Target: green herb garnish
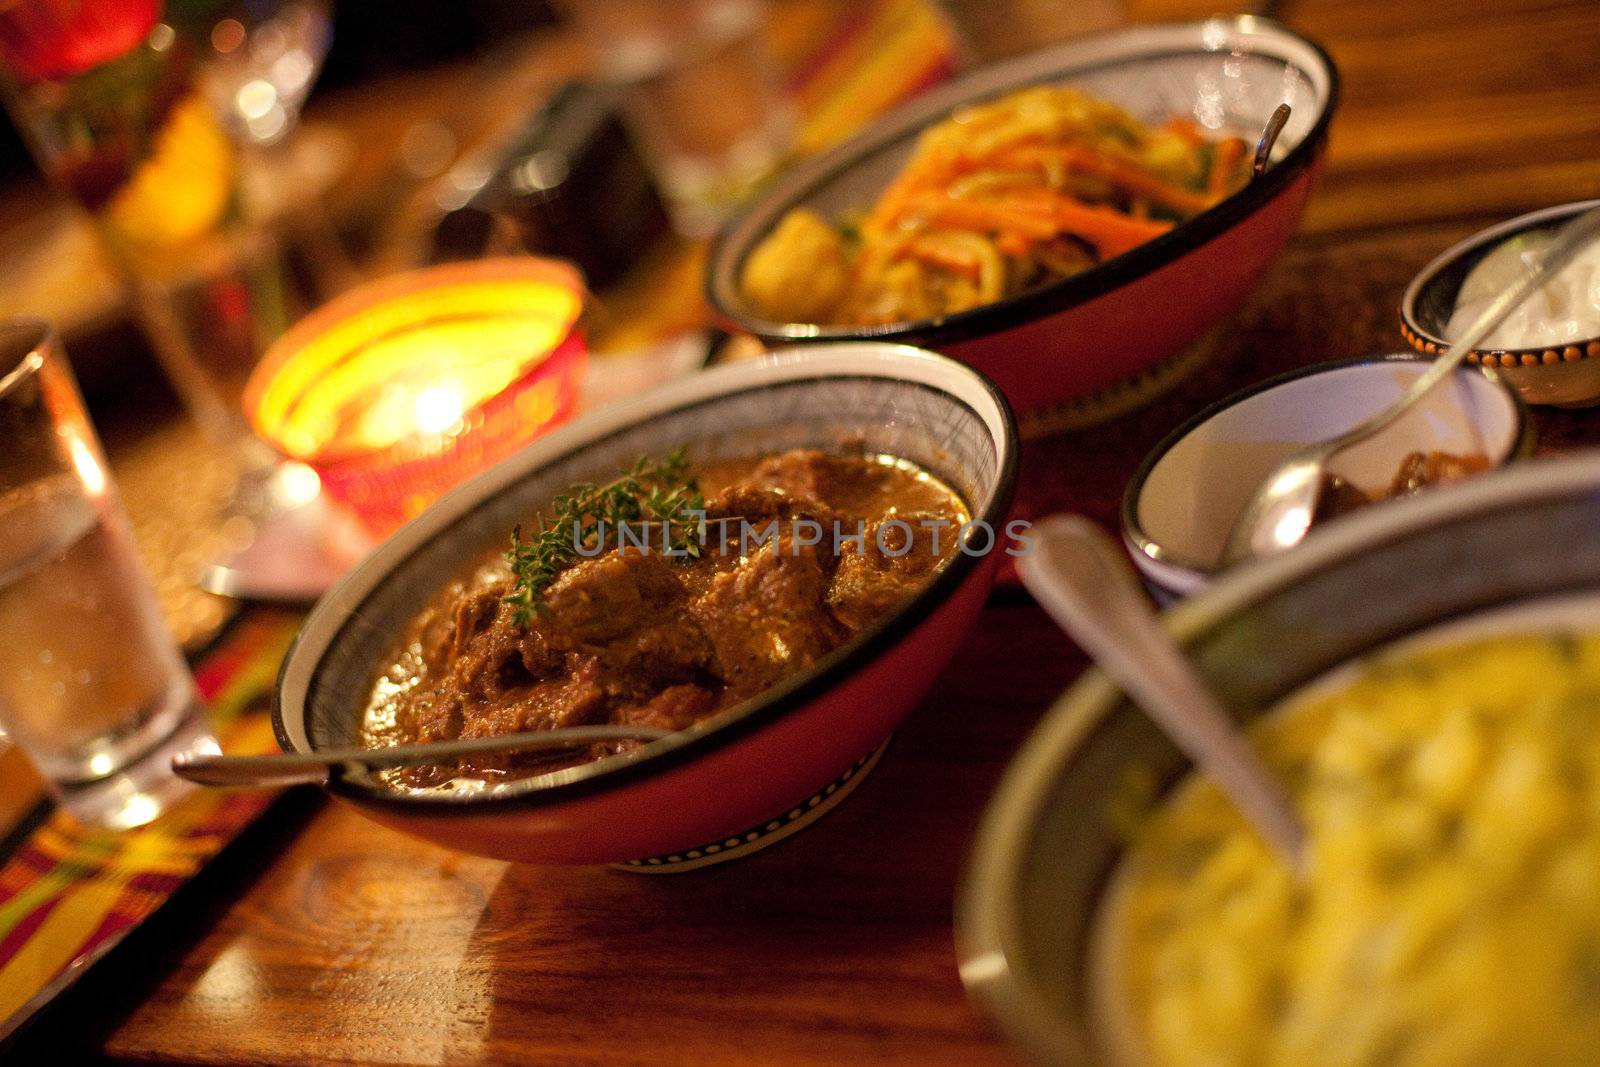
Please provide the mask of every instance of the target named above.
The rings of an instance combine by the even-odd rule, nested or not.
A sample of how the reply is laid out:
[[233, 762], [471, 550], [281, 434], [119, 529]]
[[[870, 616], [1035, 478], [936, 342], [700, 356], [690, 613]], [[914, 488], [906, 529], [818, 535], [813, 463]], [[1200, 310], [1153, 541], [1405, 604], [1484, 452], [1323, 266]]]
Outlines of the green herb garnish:
[[608, 533], [615, 539], [620, 525], [662, 527], [665, 546], [681, 558], [697, 558], [701, 550], [699, 522], [696, 513], [704, 513], [705, 503], [682, 447], [659, 460], [641, 456], [625, 474], [606, 485], [578, 484], [553, 500], [550, 522], [540, 513], [535, 534], [525, 539], [520, 525], [515, 528], [505, 558], [517, 581], [504, 601], [516, 606], [516, 622], [526, 628], [537, 613], [547, 609], [542, 596], [554, 579], [582, 556], [594, 555]]

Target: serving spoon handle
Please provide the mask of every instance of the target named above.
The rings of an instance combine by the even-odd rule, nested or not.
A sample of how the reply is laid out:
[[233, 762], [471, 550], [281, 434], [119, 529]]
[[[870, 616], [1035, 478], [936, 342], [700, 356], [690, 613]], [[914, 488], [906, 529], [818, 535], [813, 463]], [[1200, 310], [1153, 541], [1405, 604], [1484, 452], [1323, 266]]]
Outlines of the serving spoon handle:
[[480, 738], [368, 748], [353, 746], [322, 749], [310, 752], [239, 756], [186, 753], [172, 759], [172, 771], [179, 777], [202, 785], [241, 788], [278, 788], [302, 784], [324, 785], [336, 774], [348, 776], [378, 769], [432, 765], [470, 755], [550, 750], [618, 740], [653, 741], [670, 735], [670, 731], [646, 726], [601, 725], [524, 732]]
[[1273, 468], [1254, 493], [1230, 531], [1221, 561], [1227, 565], [1290, 548], [1304, 538], [1309, 528], [1327, 462], [1339, 452], [1386, 429], [1455, 370], [1464, 358], [1546, 281], [1600, 235], [1600, 208], [1592, 208], [1563, 225], [1556, 237], [1440, 356], [1391, 405], [1334, 438], [1303, 448]]
[[1033, 549], [1018, 559], [1018, 570], [1025, 586], [1055, 620], [1208, 777], [1212, 778], [1251, 825], [1293, 868], [1299, 867], [1304, 848], [1304, 830], [1286, 793], [1250, 747], [1246, 739], [1156, 617], [1119, 547], [1094, 524], [1079, 516], [1054, 516], [1037, 523], [1029, 533]]

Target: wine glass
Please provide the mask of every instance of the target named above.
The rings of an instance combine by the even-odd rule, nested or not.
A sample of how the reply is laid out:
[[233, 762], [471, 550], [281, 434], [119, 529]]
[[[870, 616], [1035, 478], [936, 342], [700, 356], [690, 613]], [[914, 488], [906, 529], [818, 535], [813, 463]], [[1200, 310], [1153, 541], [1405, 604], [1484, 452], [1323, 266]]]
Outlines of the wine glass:
[[212, 90], [218, 99], [218, 108], [239, 138], [260, 146], [283, 144], [295, 131], [300, 113], [331, 42], [331, 15], [329, 5], [321, 0], [246, 0], [226, 6], [210, 29], [208, 65]]

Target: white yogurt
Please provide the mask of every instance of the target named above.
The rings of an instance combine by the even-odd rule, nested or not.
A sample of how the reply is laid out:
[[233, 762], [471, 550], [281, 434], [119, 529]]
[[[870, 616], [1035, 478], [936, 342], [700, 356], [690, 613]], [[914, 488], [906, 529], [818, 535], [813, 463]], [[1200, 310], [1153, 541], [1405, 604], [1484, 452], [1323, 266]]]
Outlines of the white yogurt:
[[[1478, 347], [1486, 349], [1512, 349], [1567, 345], [1600, 337], [1600, 244], [1589, 245], [1501, 323]], [[1462, 285], [1444, 335], [1451, 342], [1463, 334], [1490, 303], [1554, 238], [1552, 231], [1535, 231], [1516, 235], [1499, 244], [1470, 271]]]

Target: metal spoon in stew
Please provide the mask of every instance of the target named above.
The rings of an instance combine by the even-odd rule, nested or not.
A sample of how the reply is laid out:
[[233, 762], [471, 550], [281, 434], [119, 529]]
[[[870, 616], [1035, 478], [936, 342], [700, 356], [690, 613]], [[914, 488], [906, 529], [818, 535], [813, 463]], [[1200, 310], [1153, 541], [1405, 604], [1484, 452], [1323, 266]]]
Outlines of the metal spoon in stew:
[[1155, 616], [1119, 546], [1091, 522], [1079, 516], [1054, 516], [1037, 523], [1030, 532], [1031, 550], [1017, 561], [1023, 584], [1058, 623], [1208, 777], [1212, 778], [1245, 818], [1292, 868], [1299, 869], [1304, 851], [1304, 829], [1282, 787], [1258, 758], [1232, 719]]
[[602, 725], [523, 732], [496, 736], [375, 748], [351, 747], [329, 748], [311, 752], [244, 756], [186, 754], [173, 758], [172, 771], [179, 777], [202, 785], [241, 788], [276, 788], [302, 784], [324, 785], [335, 775], [347, 776], [363, 774], [378, 769], [423, 766], [448, 762], [468, 755], [562, 749], [609, 741], [630, 740], [653, 741], [670, 735], [671, 731], [645, 726]]

